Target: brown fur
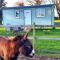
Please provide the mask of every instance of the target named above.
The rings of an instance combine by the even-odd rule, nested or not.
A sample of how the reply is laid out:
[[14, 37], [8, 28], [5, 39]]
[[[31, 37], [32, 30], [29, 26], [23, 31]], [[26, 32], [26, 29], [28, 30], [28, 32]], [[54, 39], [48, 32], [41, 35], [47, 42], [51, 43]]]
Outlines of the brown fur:
[[0, 56], [5, 60], [9, 60], [10, 57], [14, 57], [15, 53], [15, 51], [16, 43], [12, 41], [11, 42], [8, 38], [0, 37]]

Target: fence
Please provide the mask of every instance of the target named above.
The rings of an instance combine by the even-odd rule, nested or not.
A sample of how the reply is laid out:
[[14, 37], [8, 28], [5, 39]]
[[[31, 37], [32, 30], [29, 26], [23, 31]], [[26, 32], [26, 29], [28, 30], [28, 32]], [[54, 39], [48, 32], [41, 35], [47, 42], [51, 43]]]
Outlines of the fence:
[[[35, 31], [35, 25], [33, 23], [33, 46], [35, 51], [35, 55], [38, 56], [47, 56], [60, 57], [60, 37], [58, 38], [59, 37], [51, 37], [41, 36], [37, 36], [36, 33], [38, 33], [39, 35], [39, 33]], [[44, 33], [48, 36], [50, 34], [53, 36], [55, 34], [51, 34], [51, 33], [50, 29], [49, 31], [44, 31]], [[56, 33], [56, 31], [51, 32], [54, 33], [52, 32]], [[59, 33], [58, 30], [57, 32]], [[46, 34], [46, 32], [47, 32], [47, 33]]]

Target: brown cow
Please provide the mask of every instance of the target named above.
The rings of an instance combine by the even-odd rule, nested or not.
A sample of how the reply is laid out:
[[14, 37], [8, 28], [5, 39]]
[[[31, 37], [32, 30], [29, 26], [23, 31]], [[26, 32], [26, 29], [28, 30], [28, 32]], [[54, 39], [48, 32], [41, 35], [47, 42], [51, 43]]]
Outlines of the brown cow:
[[[4, 59], [5, 60], [10, 60], [10, 58], [12, 58], [16, 56], [18, 54], [16, 53], [21, 53], [26, 56], [32, 56], [30, 55], [32, 52], [33, 48], [31, 43], [27, 37], [28, 33], [27, 33], [23, 36], [17, 36], [12, 39], [14, 40], [10, 40], [9, 38], [4, 37], [0, 37], [0, 57]], [[21, 51], [21, 49], [22, 49], [22, 50]], [[32, 53], [32, 55], [33, 55], [33, 54]]]

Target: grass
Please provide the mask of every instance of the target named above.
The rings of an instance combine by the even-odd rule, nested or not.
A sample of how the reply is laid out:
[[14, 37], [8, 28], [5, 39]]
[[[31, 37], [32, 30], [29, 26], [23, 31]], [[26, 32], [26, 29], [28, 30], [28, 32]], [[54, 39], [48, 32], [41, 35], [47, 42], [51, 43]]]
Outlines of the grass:
[[35, 40], [34, 42], [35, 54], [39, 56], [43, 55], [47, 56], [45, 55], [49, 56], [47, 55], [51, 56], [54, 55], [52, 56], [57, 56], [55, 55], [60, 56], [60, 40]]
[[0, 28], [0, 36], [11, 36], [12, 35], [13, 37], [13, 33], [10, 31], [11, 32], [7, 32], [5, 28], [1, 27]]
[[[56, 38], [60, 38], [60, 29], [52, 29], [46, 30], [39, 29], [35, 30], [35, 36], [42, 37], [47, 37]], [[14, 36], [13, 32], [12, 31], [8, 32], [6, 32], [6, 29], [2, 27], [0, 27], [0, 36]], [[29, 34], [29, 36], [33, 36], [33, 29]], [[20, 31], [19, 34], [22, 34]]]
[[[40, 36], [51, 37], [55, 38], [56, 37], [60, 37], [60, 29], [56, 29], [44, 30], [37, 29], [36, 31], [35, 29], [35, 36], [39, 36], [40, 38]], [[34, 33], [30, 32], [30, 36], [34, 35], [32, 34]]]

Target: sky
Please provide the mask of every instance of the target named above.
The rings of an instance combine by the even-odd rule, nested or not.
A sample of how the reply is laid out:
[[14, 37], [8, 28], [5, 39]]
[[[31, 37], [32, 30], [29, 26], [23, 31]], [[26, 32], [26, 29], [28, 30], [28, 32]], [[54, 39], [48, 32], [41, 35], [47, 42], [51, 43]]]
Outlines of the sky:
[[[7, 5], [5, 6], [12, 7], [10, 6], [15, 6], [15, 3], [19, 1], [22, 2], [24, 2], [25, 5], [28, 5], [27, 2], [28, 4], [27, 0], [5, 0], [6, 3], [7, 1]], [[44, 0], [44, 3], [41, 3], [43, 4], [46, 3], [44, 4], [48, 4], [52, 3], [51, 0]], [[30, 0], [32, 1], [34, 0]]]
[[[5, 2], [7, 2], [6, 6], [9, 7], [11, 7], [15, 5], [15, 3], [19, 0], [5, 0]], [[21, 1], [22, 1], [23, 0], [21, 0]]]
[[24, 2], [26, 5], [27, 0], [5, 0], [5, 2], [7, 2], [6, 6], [9, 7], [15, 6], [15, 3], [19, 1], [20, 2]]

